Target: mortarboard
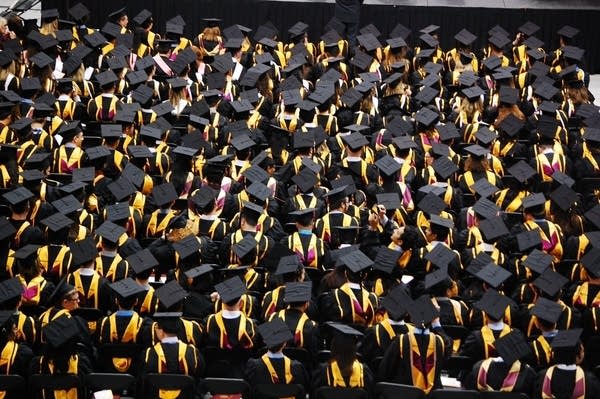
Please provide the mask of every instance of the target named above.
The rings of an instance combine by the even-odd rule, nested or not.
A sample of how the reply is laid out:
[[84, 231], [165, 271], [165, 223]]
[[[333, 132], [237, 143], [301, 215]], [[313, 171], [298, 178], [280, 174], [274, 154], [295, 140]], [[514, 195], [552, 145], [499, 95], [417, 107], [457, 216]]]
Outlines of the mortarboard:
[[366, 33], [360, 35], [356, 38], [359, 44], [364, 47], [366, 51], [373, 51], [382, 46], [376, 36], [371, 33]]
[[506, 308], [510, 305], [511, 301], [508, 297], [499, 293], [493, 289], [488, 289], [484, 294], [479, 301], [475, 302], [474, 306], [479, 309], [483, 311], [494, 320], [499, 320], [503, 318]]
[[13, 278], [9, 279], [0, 282], [0, 305], [12, 299], [18, 298], [22, 295], [24, 288], [20, 281], [18, 277]]
[[552, 340], [551, 347], [556, 350], [565, 349], [575, 349], [579, 343], [580, 339], [583, 329], [579, 328], [577, 329], [563, 330], [559, 330], [555, 337]]
[[436, 90], [432, 88], [427, 86], [423, 86], [423, 87], [414, 97], [414, 99], [420, 102], [425, 105], [430, 104], [432, 100], [438, 96], [439, 92]]
[[150, 250], [146, 248], [140, 251], [137, 251], [126, 257], [127, 262], [129, 263], [133, 270], [136, 274], [140, 274], [159, 265], [158, 261], [152, 254]]
[[92, 238], [88, 237], [87, 239], [76, 241], [69, 245], [70, 250], [72, 255], [72, 260], [71, 264], [74, 266], [79, 266], [93, 261], [96, 257], [98, 252], [96, 246], [96, 244]]
[[59, 212], [40, 221], [40, 223], [48, 227], [49, 230], [53, 232], [57, 232], [61, 230], [70, 226], [75, 223], [73, 220], [67, 217], [63, 214]]
[[542, 297], [537, 299], [537, 300], [534, 306], [530, 309], [530, 313], [538, 318], [551, 323], [556, 323], [562, 314], [563, 310], [562, 306], [556, 302]]
[[419, 36], [420, 40], [432, 49], [436, 48], [439, 45], [439, 41], [435, 38], [429, 34], [425, 33], [424, 33]]
[[115, 11], [114, 11], [108, 15], [109, 19], [115, 21], [117, 21], [122, 17], [127, 15], [126, 8], [127, 7], [123, 7], [119, 9]]
[[9, 126], [10, 128], [16, 132], [19, 132], [26, 129], [30, 127], [32, 122], [33, 122], [31, 118], [20, 118]]
[[401, 23], [397, 23], [397, 24], [390, 32], [389, 37], [393, 38], [400, 37], [406, 40], [411, 33], [411, 30], [402, 24]]
[[57, 211], [65, 215], [68, 215], [82, 208], [81, 203], [71, 194], [60, 199], [53, 201], [51, 204]]
[[458, 42], [466, 46], [472, 45], [470, 44], [477, 39], [477, 37], [466, 29], [463, 28], [460, 32], [457, 33], [454, 37]]
[[499, 49], [503, 49], [510, 41], [507, 36], [501, 35], [492, 35], [488, 40], [489, 42]]
[[541, 40], [534, 36], [529, 36], [523, 43], [530, 49], [535, 49], [542, 48], [544, 44]]
[[261, 337], [267, 348], [274, 348], [279, 346], [294, 338], [293, 337], [292, 332], [285, 322], [280, 318], [275, 317], [270, 321], [262, 324], [257, 327], [257, 330]]
[[528, 250], [528, 249], [540, 246], [542, 243], [540, 232], [537, 228], [534, 230], [526, 231], [518, 234], [516, 237], [519, 251], [523, 252]]
[[318, 177], [313, 171], [308, 168], [303, 168], [299, 173], [290, 179], [297, 185], [301, 192], [305, 193], [310, 191], [314, 188], [318, 181]]
[[159, 304], [166, 310], [171, 310], [171, 308], [179, 303], [187, 297], [188, 292], [182, 288], [180, 284], [175, 280], [172, 281], [161, 286], [160, 288], [156, 289], [155, 294], [159, 300]]
[[171, 113], [174, 109], [173, 105], [168, 101], [164, 101], [164, 102], [157, 104], [152, 107], [152, 111], [159, 117], [166, 115]]
[[110, 150], [107, 148], [103, 146], [95, 146], [97, 147], [87, 148], [85, 152], [89, 160], [93, 161], [96, 160], [110, 156], [111, 154]]
[[416, 326], [421, 327], [427, 325], [432, 321], [439, 316], [439, 312], [428, 295], [422, 295], [417, 299], [410, 304], [411, 305], [408, 311], [410, 315], [412, 323]]
[[116, 293], [119, 298], [124, 299], [135, 297], [146, 290], [132, 278], [129, 277], [110, 284], [110, 288]]
[[523, 265], [541, 275], [545, 270], [551, 266], [552, 262], [552, 256], [538, 249], [534, 249], [526, 258], [523, 262]]
[[432, 24], [429, 25], [419, 30], [419, 32], [431, 34], [436, 33], [440, 28], [440, 26]]
[[580, 62], [584, 56], [585, 50], [574, 46], [564, 46], [562, 50], [563, 57], [577, 62]]
[[398, 193], [383, 193], [376, 195], [377, 203], [384, 206], [386, 210], [393, 209], [398, 209], [402, 207], [402, 204]]
[[557, 33], [559, 35], [569, 39], [572, 39], [580, 32], [579, 29], [573, 27], [568, 25], [565, 25], [558, 30]]
[[382, 247], [378, 249], [377, 254], [374, 261], [373, 268], [374, 269], [388, 274], [392, 274], [397, 265], [397, 262], [401, 254], [399, 251], [396, 251], [386, 247]]
[[215, 200], [216, 196], [215, 190], [206, 185], [204, 185], [197, 190], [192, 197], [193, 203], [199, 208], [203, 209], [207, 206], [213, 201]]
[[282, 275], [290, 273], [297, 273], [303, 267], [297, 255], [293, 254], [288, 256], [282, 256], [279, 260], [276, 271], [275, 271], [274, 275]]
[[306, 33], [309, 27], [306, 23], [299, 21], [291, 27], [288, 31], [290, 35], [290, 39], [292, 39], [302, 35]]
[[435, 112], [428, 108], [424, 107], [425, 108], [422, 108], [417, 112], [415, 117], [416, 121], [424, 125], [425, 126], [430, 126], [434, 124], [438, 119], [439, 117], [438, 113]]
[[522, 160], [521, 160], [506, 170], [516, 179], [522, 183], [526, 183], [528, 179], [536, 175], [537, 173], [529, 164]]
[[333, 322], [326, 322], [326, 325], [331, 328], [331, 329], [335, 334], [339, 334], [352, 337], [359, 338], [363, 336], [363, 333], [347, 325], [341, 323]]
[[105, 239], [110, 242], [114, 243], [118, 243], [121, 237], [126, 233], [126, 229], [123, 227], [109, 221], [105, 221], [103, 224], [96, 229], [96, 235]]
[[[244, 238], [236, 243], [232, 247], [232, 251], [240, 258], [242, 258], [249, 254], [256, 249], [257, 244], [256, 239], [251, 235], [249, 234], [244, 236]], [[254, 212], [259, 210], [255, 208], [261, 209], [262, 214], [262, 208], [255, 204], [248, 202], [246, 202], [244, 206], [245, 209], [249, 209], [251, 207]]]
[[501, 66], [502, 60], [500, 57], [494, 56], [489, 56], [491, 57], [487, 57], [483, 62], [483, 65], [490, 71], [492, 71]]
[[500, 89], [499, 96], [500, 102], [511, 105], [516, 104], [518, 101], [519, 94], [517, 89], [509, 87], [503, 86]]
[[518, 31], [523, 33], [528, 36], [531, 36], [535, 34], [540, 28], [539, 26], [534, 23], [530, 21], [528, 21], [522, 25], [518, 28]]
[[600, 277], [600, 249], [596, 248], [591, 248], [581, 259], [581, 263], [584, 267], [588, 273], [594, 277]]
[[470, 100], [478, 100], [481, 96], [485, 94], [483, 90], [478, 86], [472, 86], [474, 87], [470, 87], [463, 89], [462, 88], [462, 93]]
[[458, 81], [460, 85], [467, 86], [467, 87], [472, 86], [476, 83], [478, 78], [477, 77], [472, 71], [465, 71], [460, 74]]
[[43, 327], [43, 335], [50, 346], [54, 348], [59, 348], [70, 342], [70, 340], [78, 335], [80, 331], [78, 324], [73, 317], [65, 315], [53, 320]]
[[471, 187], [475, 193], [479, 194], [483, 198], [489, 198], [500, 190], [496, 186], [492, 184], [486, 179], [483, 178], [478, 180]]
[[39, 52], [30, 58], [31, 63], [32, 62], [39, 67], [42, 68], [52, 64], [55, 61], [46, 54], [42, 52]]
[[386, 155], [375, 162], [375, 164], [379, 170], [387, 176], [391, 176], [395, 173], [401, 168], [401, 164], [396, 161], [395, 159], [388, 155]]
[[442, 177], [442, 179], [447, 179], [453, 174], [459, 170], [459, 169], [449, 158], [445, 156], [441, 156], [434, 161], [432, 165], [434, 171]]
[[253, 197], [257, 198], [259, 200], [264, 202], [265, 200], [271, 196], [271, 190], [264, 184], [260, 182], [255, 182], [246, 188], [246, 192]]
[[365, 137], [360, 133], [356, 132], [355, 132], [348, 135], [342, 137], [343, 140], [348, 146], [351, 150], [356, 151], [365, 146], [369, 145], [369, 143]]
[[390, 48], [394, 49], [404, 47], [408, 45], [402, 37], [393, 37], [395, 38], [387, 39], [387, 41], [386, 41], [390, 47]]
[[201, 276], [214, 270], [214, 269], [211, 265], [207, 264], [202, 264], [204, 265], [197, 266], [184, 272], [185, 276], [188, 278], [196, 278]]
[[427, 274], [425, 277], [424, 285], [425, 289], [429, 289], [439, 284], [439, 283], [446, 282], [450, 279], [448, 274], [446, 268], [444, 267]]
[[17, 231], [16, 229], [8, 219], [8, 218], [4, 217], [0, 217], [0, 240], [3, 240], [9, 237]]
[[78, 22], [82, 22], [90, 13], [90, 11], [85, 5], [80, 2], [76, 4], [72, 7], [68, 9], [68, 11], [69, 15], [73, 17], [74, 20]]
[[429, 191], [417, 204], [418, 208], [430, 215], [439, 215], [442, 211], [446, 209], [447, 205], [440, 197]]
[[114, 222], [120, 221], [124, 221], [130, 217], [130, 212], [128, 203], [123, 202], [121, 203], [117, 203], [106, 207], [107, 215], [107, 220]]
[[404, 284], [400, 284], [393, 287], [382, 300], [381, 304], [393, 320], [397, 320], [402, 319], [411, 307], [413, 301], [409, 294], [408, 289]]
[[17, 205], [26, 201], [34, 197], [33, 193], [24, 187], [19, 187], [2, 195], [7, 202], [12, 205]]
[[475, 274], [478, 278], [486, 283], [490, 286], [497, 289], [502, 283], [513, 275], [507, 270], [496, 264], [492, 262], [486, 265]]
[[490, 243], [496, 240], [501, 237], [509, 234], [509, 231], [504, 222], [501, 216], [495, 216], [490, 218], [487, 218], [479, 223], [479, 228], [486, 242]]
[[450, 249], [444, 245], [436, 245], [433, 249], [426, 254], [424, 258], [431, 263], [441, 269], [445, 269], [448, 264], [455, 258], [456, 254]]
[[350, 88], [340, 97], [341, 101], [347, 106], [351, 108], [352, 107], [360, 101], [362, 100], [362, 94], [355, 89], [354, 88]]
[[543, 292], [551, 297], [556, 297], [559, 292], [569, 281], [569, 279], [549, 268], [547, 268], [544, 272], [539, 275], [532, 283]]
[[449, 229], [451, 229], [455, 226], [452, 220], [448, 218], [436, 215], [430, 215], [430, 224], [433, 224], [437, 226]]
[[484, 126], [480, 126], [476, 134], [475, 135], [476, 140], [485, 146], [487, 146], [491, 144], [497, 137], [496, 132], [489, 129], [488, 127]]
[[509, 333], [495, 340], [494, 345], [496, 351], [506, 364], [511, 365], [518, 360], [526, 357], [531, 354], [531, 348], [525, 337], [521, 331], [516, 328]]
[[364, 253], [357, 249], [343, 256], [337, 261], [336, 266], [342, 264], [346, 266], [350, 271], [354, 273], [358, 273], [363, 270], [373, 265], [373, 261], [364, 254]]
[[164, 183], [154, 187], [152, 192], [152, 196], [155, 204], [159, 207], [172, 202], [176, 200], [179, 196], [176, 191], [174, 185], [171, 183]]
[[138, 13], [133, 19], [133, 21], [139, 25], [141, 25], [152, 17], [152, 13], [148, 10], [144, 9]]
[[230, 303], [234, 300], [238, 299], [246, 292], [247, 288], [243, 280], [239, 276], [235, 276], [215, 285], [215, 289], [218, 293], [222, 302], [226, 303]]
[[285, 303], [292, 303], [307, 302], [311, 299], [312, 293], [312, 282], [308, 281], [304, 282], [294, 282], [286, 283], [284, 290], [284, 297], [283, 299]]
[[41, 10], [41, 19], [43, 20], [47, 20], [56, 19], [60, 16], [59, 15], [58, 9], [54, 8], [50, 8], [52, 9], [45, 9]]
[[567, 186], [561, 184], [558, 188], [550, 193], [550, 199], [562, 210], [566, 212], [573, 206], [575, 205], [579, 199], [578, 194], [573, 190]]

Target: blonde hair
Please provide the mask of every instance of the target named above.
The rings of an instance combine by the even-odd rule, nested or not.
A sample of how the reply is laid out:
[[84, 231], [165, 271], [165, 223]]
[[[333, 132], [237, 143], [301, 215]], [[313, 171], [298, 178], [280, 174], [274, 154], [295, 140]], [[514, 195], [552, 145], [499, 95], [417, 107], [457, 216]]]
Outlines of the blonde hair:
[[585, 104], [590, 102], [589, 98], [588, 89], [584, 87], [579, 88], [567, 87], [565, 91], [566, 97], [573, 102], [574, 106], [575, 105]]
[[474, 102], [469, 101], [467, 98], [462, 98], [459, 108], [459, 112], [464, 112], [468, 119], [470, 121], [476, 113], [483, 113], [483, 103], [480, 98]]
[[55, 36], [55, 34], [58, 30], [59, 26], [59, 21], [60, 20], [56, 19], [50, 22], [42, 23], [40, 30], [39, 30], [41, 34], [46, 35], [50, 35]]
[[179, 106], [181, 100], [186, 100], [184, 93], [184, 88], [173, 90], [172, 87], [169, 91], [169, 101], [173, 106], [176, 110], [180, 107]]
[[10, 74], [15, 75], [16, 75], [16, 66], [15, 61], [12, 61], [8, 66], [4, 68], [0, 68], [0, 81], [6, 81], [8, 77]]
[[208, 27], [203, 30], [202, 35], [202, 36], [204, 40], [213, 41], [217, 41], [221, 36], [221, 32], [219, 27]]

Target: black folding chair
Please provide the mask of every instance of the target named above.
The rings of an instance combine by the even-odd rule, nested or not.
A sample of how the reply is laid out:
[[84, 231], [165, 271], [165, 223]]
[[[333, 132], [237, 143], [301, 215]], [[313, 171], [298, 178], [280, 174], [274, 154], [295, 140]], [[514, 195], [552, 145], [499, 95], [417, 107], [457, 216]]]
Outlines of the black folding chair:
[[421, 389], [408, 385], [384, 382], [378, 382], [375, 387], [376, 397], [379, 399], [395, 399], [399, 398], [406, 399], [425, 399], [425, 393]]
[[304, 399], [306, 395], [303, 386], [296, 384], [258, 384], [254, 386], [253, 395], [253, 399], [276, 399], [287, 398]]
[[213, 347], [208, 347], [204, 349], [204, 356], [206, 363], [211, 366], [207, 369], [207, 377], [220, 378], [237, 378], [236, 372], [242, 369], [246, 364], [252, 353], [250, 350], [237, 349], [233, 350], [229, 350]]
[[108, 389], [112, 391], [114, 395], [117, 395], [121, 397], [126, 396], [133, 396], [135, 388], [136, 381], [135, 377], [129, 374], [109, 373], [91, 373], [85, 376], [84, 381], [85, 387], [87, 392], [85, 397], [88, 397], [95, 392]]
[[173, 391], [177, 390], [181, 391], [177, 399], [194, 399], [195, 393], [195, 382], [192, 376], [175, 374], [166, 374], [150, 373], [145, 376], [143, 383], [144, 383], [144, 396], [137, 395], [140, 397], [145, 397], [149, 398], [153, 397], [157, 397], [156, 392], [159, 390], [164, 390]]
[[0, 375], [0, 392], [6, 392], [10, 398], [13, 394], [16, 398], [16, 396], [25, 397], [27, 388], [25, 379], [19, 375]]
[[103, 344], [98, 348], [99, 362], [99, 368], [104, 373], [112, 373], [121, 374], [115, 369], [112, 358], [129, 358], [132, 360], [129, 369], [125, 372], [136, 376], [138, 370], [137, 363], [144, 350], [144, 346], [137, 344]]
[[[74, 374], [36, 374], [29, 377], [28, 384], [30, 388], [30, 398], [41, 398], [55, 395], [51, 394], [55, 391], [76, 389], [80, 390], [82, 386], [80, 378]], [[42, 393], [46, 391], [45, 395]]]
[[464, 390], [438, 389], [440, 390], [435, 390], [430, 392], [427, 398], [430, 399], [480, 399], [480, 394], [478, 391]]
[[250, 387], [248, 383], [242, 379], [232, 378], [206, 378], [204, 381], [204, 386], [208, 392], [213, 395], [228, 395], [241, 394], [242, 397], [247, 397], [250, 392]]
[[507, 392], [481, 392], [480, 397], [482, 399], [529, 399], [529, 396], [523, 393]]
[[312, 356], [310, 352], [303, 348], [289, 347], [288, 349], [287, 347], [283, 349], [284, 355], [303, 364], [305, 368], [309, 371], [313, 368], [313, 361]]
[[460, 356], [456, 355], [448, 358], [445, 364], [444, 368], [448, 371], [449, 377], [457, 378], [460, 377], [461, 373], [469, 373], [474, 365], [474, 361], [470, 358], [466, 356]]
[[325, 386], [317, 389], [315, 393], [316, 399], [368, 399], [368, 394], [366, 390], [359, 388], [347, 388], [329, 387]]

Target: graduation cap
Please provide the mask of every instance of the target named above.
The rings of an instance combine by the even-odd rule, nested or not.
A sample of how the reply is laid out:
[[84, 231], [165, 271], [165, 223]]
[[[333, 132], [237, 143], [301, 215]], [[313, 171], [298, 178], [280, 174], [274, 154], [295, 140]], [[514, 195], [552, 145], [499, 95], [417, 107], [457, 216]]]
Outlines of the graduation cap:
[[296, 254], [286, 256], [282, 256], [279, 260], [276, 271], [275, 271], [274, 275], [282, 275], [290, 273], [296, 273], [304, 267]]
[[451, 229], [455, 226], [452, 220], [448, 218], [437, 215], [430, 215], [430, 224], [433, 224], [439, 227], [448, 228], [446, 229]]
[[109, 149], [103, 146], [94, 146], [96, 147], [86, 148], [85, 152], [89, 160], [92, 161], [108, 157], [112, 154]]
[[477, 81], [478, 77], [471, 71], [465, 71], [460, 74], [458, 81], [461, 85], [469, 87], [474, 85]]
[[410, 315], [412, 323], [416, 326], [422, 327], [430, 323], [439, 316], [439, 312], [428, 295], [423, 295], [419, 297], [419, 298], [412, 302], [410, 307], [408, 311]]
[[483, 178], [478, 180], [470, 188], [472, 189], [483, 198], [489, 198], [500, 190], [496, 186], [492, 184], [486, 179]]
[[470, 100], [472, 101], [480, 99], [481, 96], [485, 94], [483, 90], [478, 86], [472, 86], [474, 87], [470, 87], [463, 89], [462, 88], [462, 93]]
[[373, 51], [382, 46], [376, 36], [371, 33], [366, 33], [360, 35], [356, 38], [360, 45], [364, 47], [366, 51]]
[[534, 230], [526, 231], [518, 234], [516, 237], [519, 251], [523, 252], [528, 250], [528, 249], [537, 247], [541, 245], [542, 243], [540, 232], [537, 228]]
[[445, 210], [447, 206], [445, 202], [439, 197], [433, 193], [429, 192], [421, 199], [417, 205], [417, 207], [425, 212], [430, 215], [436, 215], [440, 214], [444, 210]]
[[293, 25], [289, 30], [288, 28], [288, 32], [290, 35], [290, 39], [293, 39], [300, 36], [305, 34], [310, 26], [305, 23], [300, 21], [299, 21]]
[[395, 27], [390, 31], [389, 37], [394, 38], [398, 37], [403, 38], [405, 41], [411, 33], [411, 30], [402, 24], [401, 23], [397, 23]]
[[581, 259], [581, 263], [584, 267], [588, 273], [594, 277], [600, 277], [600, 249], [596, 248], [591, 248]]
[[528, 36], [531, 36], [535, 34], [540, 28], [539, 26], [534, 23], [530, 21], [528, 21], [522, 25], [518, 28], [518, 31], [523, 33]]
[[420, 40], [432, 49], [436, 48], [439, 44], [439, 41], [428, 33], [424, 33], [419, 36]]
[[78, 325], [74, 318], [67, 315], [65, 315], [54, 319], [44, 326], [42, 331], [47, 343], [54, 348], [59, 348], [68, 343], [79, 334], [80, 330]]
[[425, 126], [430, 126], [434, 124], [439, 118], [439, 114], [426, 107], [423, 107], [417, 112], [415, 117], [416, 121], [420, 123]]
[[530, 49], [537, 49], [542, 48], [544, 44], [541, 40], [534, 36], [529, 36], [523, 43]]
[[280, 318], [275, 317], [270, 321], [262, 324], [257, 327], [257, 331], [261, 336], [267, 348], [275, 348], [280, 346], [293, 338], [292, 333], [286, 323]]
[[215, 269], [210, 265], [208, 264], [202, 264], [204, 265], [197, 266], [184, 272], [185, 276], [192, 279], [195, 278], [202, 276], [207, 273], [209, 273]]
[[510, 272], [494, 263], [489, 263], [476, 273], [476, 277], [488, 284], [490, 286], [497, 289], [502, 283], [512, 276]]
[[373, 268], [375, 270], [377, 270], [387, 274], [392, 274], [397, 265], [397, 262], [401, 254], [399, 251], [396, 251], [386, 247], [382, 247], [378, 249], [377, 254], [374, 261]]
[[398, 284], [390, 290], [386, 296], [382, 299], [381, 304], [383, 308], [387, 311], [390, 317], [394, 320], [401, 320], [412, 306], [413, 302], [408, 289], [404, 284]]
[[53, 201], [51, 204], [57, 211], [65, 215], [68, 215], [82, 208], [81, 202], [80, 202], [71, 194], [60, 199]]
[[218, 293], [221, 300], [225, 303], [229, 303], [235, 300], [240, 298], [246, 292], [247, 288], [243, 280], [239, 276], [235, 276], [215, 285], [215, 289]]
[[565, 58], [578, 62], [580, 62], [583, 58], [585, 51], [586, 50], [573, 46], [565, 46], [563, 47], [563, 51], [562, 53]]
[[483, 62], [483, 65], [490, 71], [492, 71], [501, 66], [502, 60], [500, 57], [494, 56], [489, 56], [491, 57], [487, 57]]
[[96, 235], [105, 239], [110, 242], [114, 243], [118, 243], [120, 239], [126, 232], [125, 228], [109, 221], [105, 221], [101, 226], [96, 229]]
[[141, 25], [145, 22], [152, 18], [152, 14], [149, 10], [145, 9], [144, 9], [138, 13], [133, 19], [133, 21], [139, 25]]
[[518, 360], [525, 358], [531, 354], [531, 348], [525, 337], [521, 331], [516, 328], [509, 333], [495, 340], [494, 345], [496, 351], [506, 364], [511, 365]]
[[499, 49], [503, 49], [510, 41], [507, 36], [501, 35], [492, 35], [488, 40], [489, 42]]
[[383, 193], [376, 195], [377, 203], [384, 206], [386, 210], [393, 209], [398, 209], [402, 207], [400, 197], [398, 193]]
[[2, 195], [5, 200], [11, 205], [17, 205], [26, 201], [34, 197], [33, 193], [24, 187], [19, 187]]
[[387, 41], [386, 41], [390, 47], [390, 48], [395, 49], [403, 47], [406, 47], [407, 45], [406, 41], [401, 37], [394, 37], [390, 39], [387, 39]]
[[545, 204], [546, 199], [543, 193], [534, 193], [529, 195], [522, 200], [523, 208], [525, 210], [541, 206]]
[[442, 179], [448, 179], [452, 175], [460, 169], [446, 156], [442, 156], [434, 160], [432, 166], [434, 171], [442, 177]]
[[445, 269], [448, 264], [455, 258], [456, 254], [450, 249], [444, 245], [436, 245], [433, 249], [426, 254], [424, 258], [431, 263], [441, 269]]
[[477, 37], [466, 29], [463, 28], [462, 30], [457, 33], [454, 37], [458, 42], [466, 46], [468, 46], [472, 43], [477, 39]]
[[206, 207], [210, 202], [215, 200], [216, 196], [216, 191], [206, 185], [204, 185], [193, 194], [192, 199], [193, 202], [197, 207], [202, 209]]
[[433, 99], [437, 97], [439, 93], [438, 90], [436, 90], [430, 87], [426, 86], [424, 86], [414, 97], [414, 99], [426, 105], [426, 104], [430, 104]]
[[93, 261], [96, 257], [98, 252], [96, 246], [96, 244], [92, 238], [88, 237], [87, 239], [76, 241], [69, 245], [70, 250], [72, 255], [72, 266], [79, 266]]
[[129, 263], [133, 270], [136, 274], [140, 274], [159, 265], [158, 261], [153, 255], [150, 250], [146, 248], [140, 251], [137, 251], [126, 257], [127, 262]]
[[355, 132], [350, 134], [342, 137], [343, 140], [348, 146], [351, 150], [356, 151], [365, 146], [369, 145], [369, 143], [362, 133]]
[[566, 212], [572, 207], [576, 204], [579, 199], [578, 194], [573, 190], [567, 186], [561, 184], [558, 188], [550, 193], [550, 199], [562, 210]]
[[114, 11], [108, 15], [109, 19], [113, 21], [117, 21], [121, 18], [127, 15], [126, 8], [125, 6]]
[[120, 280], [109, 285], [118, 297], [122, 299], [126, 299], [136, 297], [146, 290], [132, 278], [129, 277], [124, 279]]
[[450, 278], [447, 272], [447, 268], [444, 267], [433, 272], [427, 274], [425, 277], [424, 287], [428, 290], [443, 282], [449, 282]]
[[246, 192], [253, 197], [257, 198], [259, 200], [264, 202], [265, 200], [271, 196], [271, 190], [264, 184], [260, 182], [255, 182], [246, 188]]
[[329, 327], [334, 334], [338, 334], [346, 336], [358, 338], [363, 337], [363, 333], [347, 325], [341, 323], [335, 322], [326, 322], [325, 324]]
[[[244, 238], [236, 243], [232, 247], [232, 251], [240, 258], [242, 258], [249, 254], [256, 249], [257, 243], [256, 239], [251, 235], [249, 234], [244, 236]], [[262, 214], [262, 209], [257, 205], [252, 203], [246, 202], [247, 203], [243, 206], [247, 208], [250, 204], [254, 205], [252, 211], [258, 211], [254, 207], [261, 209]]]
[[5, 217], [0, 217], [0, 240], [3, 240], [9, 237], [17, 231], [9, 220]]
[[560, 330], [552, 340], [551, 347], [556, 350], [565, 349], [575, 349], [579, 343], [580, 339], [583, 329], [577, 328], [578, 329]]
[[556, 302], [542, 297], [537, 299], [537, 300], [534, 306], [530, 309], [530, 313], [538, 318], [551, 323], [557, 323], [562, 314], [563, 310], [562, 306]]
[[363, 270], [373, 265], [373, 261], [369, 258], [361, 251], [357, 249], [339, 258], [335, 266], [341, 265], [345, 265], [350, 271], [354, 273], [358, 273]]
[[375, 164], [379, 170], [387, 176], [391, 176], [399, 170], [401, 169], [401, 164], [396, 161], [395, 159], [388, 155], [386, 155], [378, 160]]
[[573, 39], [580, 31], [580, 30], [571, 26], [567, 25], [565, 25], [558, 30], [557, 33], [559, 35], [569, 39]]
[[81, 2], [76, 4], [72, 7], [68, 9], [68, 12], [70, 16], [72, 16], [75, 21], [81, 22], [90, 14], [90, 10], [83, 4]]
[[493, 289], [488, 289], [484, 294], [479, 301], [475, 302], [474, 306], [479, 309], [483, 311], [494, 320], [501, 320], [503, 317], [507, 307], [510, 305], [511, 301], [508, 297], [499, 293]]
[[182, 301], [188, 296], [188, 292], [182, 288], [180, 284], [176, 280], [172, 280], [172, 281], [161, 286], [160, 288], [156, 289], [155, 294], [159, 300], [159, 304], [166, 310], [170, 310], [174, 305], [176, 305]]
[[[19, 297], [22, 295], [24, 288], [18, 276], [13, 278], [9, 279], [0, 282], [0, 305], [8, 301]], [[12, 310], [10, 314], [15, 314]]]
[[529, 254], [523, 262], [523, 265], [539, 274], [541, 274], [552, 265], [552, 256], [538, 249], [535, 249]]
[[506, 170], [516, 179], [522, 183], [526, 183], [528, 179], [530, 179], [538, 173], [526, 162], [521, 160]]
[[115, 83], [119, 80], [119, 79], [116, 74], [112, 71], [111, 70], [107, 70], [98, 74], [96, 74], [96, 79], [100, 85], [102, 87], [106, 87]]
[[122, 221], [127, 220], [130, 216], [130, 212], [128, 203], [123, 202], [121, 203], [117, 203], [106, 207], [107, 215], [106, 219], [113, 222]]
[[500, 89], [499, 96], [500, 102], [511, 105], [515, 104], [518, 102], [519, 94], [517, 89], [509, 87], [503, 86]]
[[152, 192], [152, 196], [156, 205], [159, 207], [174, 201], [180, 196], [177, 193], [173, 184], [169, 182], [156, 186], [155, 185]]
[[551, 297], [555, 297], [559, 292], [570, 280], [559, 273], [558, 273], [553, 270], [549, 267], [534, 280], [533, 284], [543, 292]]
[[55, 61], [46, 54], [42, 52], [38, 52], [33, 56], [29, 58], [31, 62], [32, 62], [39, 67], [42, 68], [52, 64]]
[[296, 303], [307, 302], [311, 299], [312, 293], [312, 282], [308, 281], [304, 282], [294, 282], [286, 283], [284, 290], [284, 303]]

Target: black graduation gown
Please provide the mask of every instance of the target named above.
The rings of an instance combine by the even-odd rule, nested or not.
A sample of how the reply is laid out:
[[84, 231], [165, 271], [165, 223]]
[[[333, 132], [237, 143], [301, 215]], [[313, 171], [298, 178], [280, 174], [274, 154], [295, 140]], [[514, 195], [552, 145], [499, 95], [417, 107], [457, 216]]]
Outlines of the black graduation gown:
[[[323, 363], [318, 365], [312, 375], [312, 390], [313, 394], [319, 387], [328, 386], [327, 375], [327, 369], [330, 365], [327, 363]], [[364, 386], [362, 389], [366, 390], [369, 394], [369, 398], [373, 398], [372, 390], [375, 382], [373, 374], [369, 367], [363, 363], [363, 378]], [[346, 381], [346, 386], [349, 386], [349, 381]]]
[[[302, 344], [300, 341], [300, 337], [295, 334], [297, 328], [301, 317], [303, 313], [299, 309], [289, 308], [282, 311], [283, 315], [284, 321], [294, 336], [294, 338], [287, 343], [287, 347], [303, 348], [310, 352], [311, 354], [316, 355], [318, 348], [318, 329], [316, 323], [311, 320], [307, 320], [304, 325], [302, 331]], [[273, 315], [273, 318], [281, 318], [279, 312]]]
[[[500, 362], [492, 361], [489, 367], [487, 375], [486, 384], [488, 385], [496, 391], [500, 390], [502, 384], [510, 369], [511, 365], [504, 362]], [[516, 382], [513, 388], [510, 392], [523, 393], [529, 395], [536, 378], [536, 373], [530, 366], [522, 362]], [[464, 382], [466, 389], [474, 390], [478, 390], [477, 379], [479, 371], [483, 362], [483, 360], [476, 363]]]
[[[575, 383], [576, 370], [563, 370], [556, 367], [551, 380], [551, 389], [556, 399], [571, 399]], [[600, 383], [595, 375], [589, 372], [585, 372], [585, 394], [584, 399], [589, 399], [596, 398], [600, 389]], [[537, 374], [534, 391], [532, 395], [532, 399], [542, 399], [542, 387], [547, 369], [544, 369]]]
[[[484, 343], [482, 335], [481, 330], [477, 330], [471, 332], [465, 339], [460, 352], [460, 356], [466, 356], [470, 358], [474, 361], [478, 361], [486, 358], [485, 354]], [[501, 330], [492, 330], [495, 339], [499, 338]], [[496, 355], [495, 351], [491, 351], [490, 355], [492, 356]]]
[[[284, 358], [270, 358], [272, 366], [278, 377], [278, 381], [274, 382], [267, 367], [262, 358], [255, 359], [253, 358], [248, 360], [244, 372], [244, 379], [252, 386], [259, 384], [288, 383], [286, 380], [285, 373]], [[290, 371], [293, 379], [288, 384], [298, 384], [304, 386], [307, 391], [309, 380], [307, 372], [302, 363], [292, 359]]]
[[378, 357], [382, 357], [394, 338], [409, 331], [406, 324], [389, 324], [394, 332], [392, 337], [382, 325], [385, 322], [380, 322], [366, 330], [362, 343], [361, 352], [364, 358], [370, 360]]

